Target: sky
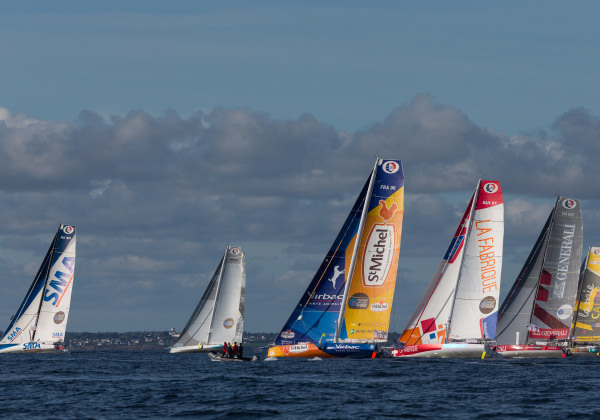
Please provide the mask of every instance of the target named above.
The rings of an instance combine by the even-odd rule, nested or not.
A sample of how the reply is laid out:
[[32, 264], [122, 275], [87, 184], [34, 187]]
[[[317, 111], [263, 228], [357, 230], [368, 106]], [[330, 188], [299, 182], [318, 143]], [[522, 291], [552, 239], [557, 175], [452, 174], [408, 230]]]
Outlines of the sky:
[[4, 290], [0, 324], [17, 309], [60, 223], [77, 225], [77, 262], [68, 331], [156, 331], [184, 327], [228, 244], [243, 247], [247, 269], [246, 332], [279, 332], [335, 237], [378, 156], [402, 160], [405, 174], [405, 209], [397, 288], [390, 329], [401, 332], [440, 262], [479, 178], [500, 180], [506, 201], [502, 296], [509, 290], [559, 194], [583, 200], [584, 248], [600, 242], [600, 180], [596, 174], [600, 152], [600, 35], [596, 20], [600, 7], [597, 2], [511, 1], [494, 4], [471, 1], [276, 2], [108, 1], [98, 4], [61, 0], [53, 2], [4, 3], [0, 21], [0, 184], [0, 284]]

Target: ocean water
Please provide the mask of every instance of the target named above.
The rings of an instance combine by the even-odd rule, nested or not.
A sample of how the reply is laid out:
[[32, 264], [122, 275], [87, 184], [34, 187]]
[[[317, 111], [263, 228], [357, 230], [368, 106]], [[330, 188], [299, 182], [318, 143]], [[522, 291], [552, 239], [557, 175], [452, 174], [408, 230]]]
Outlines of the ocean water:
[[0, 417], [5, 418], [115, 419], [120, 418], [273, 418], [296, 419], [413, 418], [447, 418], [502, 419], [525, 418], [563, 419], [600, 418], [600, 358], [493, 360], [412, 360], [408, 359], [324, 360], [284, 359], [237, 363], [211, 362], [205, 354], [172, 355], [166, 352], [74, 352], [63, 354], [16, 355], [5, 354], [0, 356]]

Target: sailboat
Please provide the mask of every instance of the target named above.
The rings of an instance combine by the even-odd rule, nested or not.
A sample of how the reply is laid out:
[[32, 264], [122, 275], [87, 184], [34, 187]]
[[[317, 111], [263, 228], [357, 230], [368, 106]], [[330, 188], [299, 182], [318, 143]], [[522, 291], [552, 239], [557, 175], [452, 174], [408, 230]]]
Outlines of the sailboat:
[[369, 176], [340, 231], [305, 292], [298, 303], [268, 352], [268, 357], [375, 357], [378, 343], [386, 343], [396, 280], [404, 207], [404, 177], [400, 160], [377, 159]]
[[52, 352], [63, 349], [64, 339], [69, 312], [74, 275], [76, 250], [76, 234], [74, 226], [61, 224], [43, 261], [36, 275], [15, 315], [12, 316], [11, 321], [0, 341], [0, 353], [31, 352]]
[[504, 212], [502, 190], [498, 181], [480, 180], [456, 231], [448, 249], [422, 298], [392, 352], [393, 357], [479, 358], [484, 356], [489, 344], [495, 339], [495, 334], [501, 275], [504, 225]]
[[245, 257], [240, 247], [228, 246], [203, 295], [180, 335], [178, 340], [170, 350], [170, 353], [205, 352], [220, 350], [225, 342], [242, 342], [245, 298]]
[[499, 311], [497, 344], [496, 351], [504, 357], [562, 357], [564, 348], [568, 343], [578, 285], [582, 248], [582, 240], [583, 230], [580, 200], [559, 196], [542, 230], [521, 271], [501, 306]]
[[582, 267], [579, 285], [572, 331], [571, 354], [576, 356], [585, 355], [600, 356], [600, 247], [590, 247], [587, 254], [585, 261]]

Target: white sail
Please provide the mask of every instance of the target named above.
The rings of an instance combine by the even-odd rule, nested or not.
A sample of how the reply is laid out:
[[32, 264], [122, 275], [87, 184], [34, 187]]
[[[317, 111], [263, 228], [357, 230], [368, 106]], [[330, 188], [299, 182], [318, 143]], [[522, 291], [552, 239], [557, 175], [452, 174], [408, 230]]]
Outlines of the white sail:
[[476, 206], [472, 215], [469, 232], [466, 238], [466, 248], [463, 256], [450, 326], [449, 340], [495, 339], [495, 317], [491, 328], [484, 320], [488, 314], [497, 311], [499, 299], [502, 262], [504, 224], [503, 217], [504, 212], [503, 203], [487, 207]]
[[25, 297], [0, 341], [0, 352], [39, 351], [54, 350], [55, 343], [63, 343], [69, 313], [70, 301], [74, 275], [76, 238], [75, 227], [68, 225], [60, 225], [52, 243]]
[[245, 258], [240, 247], [228, 247], [224, 255], [200, 301], [182, 332], [178, 341], [169, 351], [173, 353], [209, 350], [222, 346], [224, 342], [242, 342], [245, 295]]
[[499, 182], [482, 180], [478, 184], [445, 255], [428, 287], [399, 340], [398, 344], [391, 354], [396, 357], [473, 357], [480, 356], [484, 350], [484, 343], [494, 340], [496, 335], [496, 324], [502, 262], [502, 257], [504, 222], [504, 212], [502, 194]]

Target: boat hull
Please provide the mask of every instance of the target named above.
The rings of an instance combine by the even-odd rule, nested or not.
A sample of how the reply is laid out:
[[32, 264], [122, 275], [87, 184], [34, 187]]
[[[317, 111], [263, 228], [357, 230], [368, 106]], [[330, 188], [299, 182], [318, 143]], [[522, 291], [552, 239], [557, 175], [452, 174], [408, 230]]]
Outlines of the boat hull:
[[311, 342], [306, 344], [284, 345], [275, 346], [268, 349], [268, 357], [285, 357], [308, 358], [318, 357], [323, 358], [374, 358], [378, 352], [375, 344], [343, 343], [336, 344], [334, 343], [329, 343], [320, 348]]
[[597, 347], [576, 347], [569, 349], [569, 353], [571, 356], [582, 357], [595, 357], [600, 356], [600, 347], [595, 346]]
[[35, 342], [31, 342], [27, 343], [13, 344], [8, 344], [0, 345], [0, 353], [50, 353], [59, 352], [60, 350], [56, 348], [54, 344], [43, 344]]
[[213, 361], [226, 362], [238, 362], [253, 361], [257, 361], [258, 357], [257, 356], [249, 357], [241, 357], [243, 358], [236, 357], [232, 358], [226, 357], [224, 357], [220, 354], [213, 352], [208, 352], [207, 354], [209, 358]]
[[222, 345], [205, 345], [200, 347], [196, 346], [187, 346], [171, 347], [169, 350], [170, 353], [189, 353], [219, 351], [222, 347]]
[[562, 347], [558, 346], [525, 345], [497, 345], [495, 351], [504, 358], [559, 358], [564, 357], [565, 354]]
[[392, 350], [392, 357], [397, 358], [456, 358], [463, 358], [480, 359], [484, 357], [489, 350], [484, 344], [460, 343], [447, 343], [445, 344], [422, 344], [405, 346], [403, 349], [396, 349]]

